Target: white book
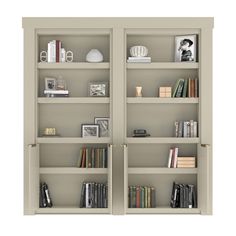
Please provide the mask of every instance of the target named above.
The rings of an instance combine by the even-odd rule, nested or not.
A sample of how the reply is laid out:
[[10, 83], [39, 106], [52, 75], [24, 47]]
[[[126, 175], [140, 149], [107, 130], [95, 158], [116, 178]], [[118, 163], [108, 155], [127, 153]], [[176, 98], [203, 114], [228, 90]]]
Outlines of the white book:
[[132, 60], [136, 61], [143, 60], [151, 60], [151, 57], [128, 57], [128, 60]]
[[151, 61], [151, 59], [128, 59], [127, 62], [130, 63], [150, 63]]
[[197, 131], [198, 127], [197, 129], [198, 126], [197, 121], [194, 121], [193, 124], [193, 137], [197, 137]]
[[47, 62], [50, 62], [48, 63], [52, 62], [52, 60], [51, 62], [52, 58], [51, 54], [52, 56], [51, 48], [52, 50], [51, 45], [51, 40], [48, 44], [48, 48], [47, 55], [48, 59], [47, 57]]
[[53, 40], [52, 43], [52, 62], [54, 62], [55, 64], [56, 60], [56, 40]]
[[177, 168], [177, 162], [178, 154], [178, 150], [177, 146], [174, 150], [174, 161], [173, 168]]
[[86, 183], [85, 197], [85, 207], [88, 208], [90, 204], [89, 203], [89, 183]]
[[44, 90], [44, 94], [69, 94], [69, 91], [67, 90]]
[[194, 121], [192, 120], [190, 120], [190, 137], [194, 137]]
[[168, 168], [171, 168], [172, 157], [173, 153], [173, 149], [171, 148], [169, 152], [168, 166]]
[[66, 52], [64, 48], [61, 48], [60, 53], [60, 62], [65, 62], [66, 60]]

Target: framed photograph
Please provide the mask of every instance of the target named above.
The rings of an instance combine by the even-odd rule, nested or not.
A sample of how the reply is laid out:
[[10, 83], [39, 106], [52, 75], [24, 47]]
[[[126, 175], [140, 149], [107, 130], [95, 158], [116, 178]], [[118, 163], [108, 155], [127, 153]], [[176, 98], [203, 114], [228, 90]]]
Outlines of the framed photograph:
[[182, 36], [176, 36], [175, 39], [175, 62], [196, 62], [197, 60], [197, 35], [184, 35]]
[[56, 79], [54, 78], [45, 78], [45, 90], [56, 90]]
[[97, 117], [96, 116], [95, 121], [94, 123], [99, 125], [99, 131], [100, 137], [109, 137], [110, 135], [110, 118], [104, 117]]
[[89, 96], [102, 97], [107, 97], [108, 95], [108, 82], [90, 82], [88, 88], [88, 92]]
[[84, 137], [93, 137], [98, 138], [99, 136], [99, 125], [97, 124], [82, 124], [81, 129], [81, 136]]

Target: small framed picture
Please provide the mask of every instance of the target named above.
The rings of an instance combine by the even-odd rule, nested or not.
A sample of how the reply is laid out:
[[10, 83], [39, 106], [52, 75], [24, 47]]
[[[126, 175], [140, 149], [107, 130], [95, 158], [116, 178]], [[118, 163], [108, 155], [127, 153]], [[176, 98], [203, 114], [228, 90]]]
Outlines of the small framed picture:
[[107, 97], [108, 95], [108, 82], [90, 82], [88, 88], [88, 92], [89, 96], [102, 97]]
[[97, 124], [82, 124], [81, 129], [81, 136], [84, 137], [93, 137], [98, 138], [99, 136], [99, 125]]
[[197, 60], [197, 35], [184, 35], [182, 36], [176, 36], [175, 39], [175, 62], [196, 62]]
[[109, 137], [110, 135], [110, 118], [104, 117], [97, 117], [96, 116], [95, 121], [94, 123], [99, 125], [99, 131], [100, 137]]
[[56, 90], [56, 79], [54, 78], [45, 78], [45, 90]]

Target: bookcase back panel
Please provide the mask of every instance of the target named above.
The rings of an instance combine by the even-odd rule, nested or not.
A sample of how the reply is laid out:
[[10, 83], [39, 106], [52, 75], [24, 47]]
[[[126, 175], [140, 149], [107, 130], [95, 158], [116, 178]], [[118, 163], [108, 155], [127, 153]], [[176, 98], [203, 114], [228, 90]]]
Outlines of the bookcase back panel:
[[158, 70], [128, 70], [127, 73], [127, 96], [130, 97], [134, 97], [135, 95], [135, 90], [136, 86], [142, 86], [142, 91], [143, 97], [155, 97], [159, 96], [159, 92], [158, 91], [159, 87], [163, 86], [172, 87], [172, 89], [179, 78], [187, 79], [189, 78], [193, 78], [193, 79], [198, 77], [198, 70], [194, 69], [190, 69], [180, 70], [173, 69], [169, 70], [160, 69]]
[[88, 95], [88, 86], [90, 82], [109, 82], [110, 71], [108, 70], [57, 70], [51, 69], [53, 70], [41, 70], [39, 71], [38, 94], [39, 97], [44, 97], [45, 81], [45, 77], [59, 78], [60, 75], [66, 82], [67, 88], [68, 89], [70, 93], [69, 97], [87, 97]]
[[174, 181], [178, 183], [187, 184], [193, 184], [197, 187], [197, 175], [181, 174], [182, 175], [170, 174], [166, 174], [154, 175], [150, 174], [146, 175], [142, 174], [133, 174], [128, 176], [128, 186], [132, 185], [132, 186], [136, 185], [147, 186], [152, 186], [155, 188], [156, 192], [156, 203], [157, 207], [166, 207], [170, 206], [171, 195], [172, 191], [172, 186]]
[[129, 144], [128, 149], [128, 166], [131, 167], [153, 167], [151, 168], [160, 167], [167, 167], [169, 152], [170, 148], [177, 147], [179, 148], [178, 156], [197, 156], [197, 145], [195, 144]]
[[[43, 36], [39, 36], [39, 43], [38, 45], [39, 49], [39, 53], [42, 51], [47, 51], [48, 43], [49, 42], [53, 40], [60, 40], [62, 43], [62, 48], [65, 48], [66, 51], [72, 51], [73, 53], [74, 58], [73, 62], [85, 62], [87, 53], [92, 49], [97, 49], [103, 54], [104, 62], [109, 62], [110, 52], [110, 39], [109, 35], [41, 35]], [[38, 60], [39, 62], [39, 58], [38, 56]]]
[[198, 119], [198, 105], [194, 104], [129, 104], [127, 110], [127, 136], [131, 137], [134, 129], [146, 129], [149, 134], [153, 137], [174, 137], [175, 133], [175, 121], [195, 120], [196, 122]]
[[40, 167], [77, 167], [77, 163], [80, 153], [80, 149], [84, 147], [91, 148], [104, 148], [108, 147], [106, 145], [98, 144], [41, 144], [40, 147]]
[[41, 135], [45, 128], [56, 128], [57, 132], [62, 137], [81, 137], [81, 124], [94, 124], [94, 117], [109, 117], [109, 104], [40, 104], [39, 107], [39, 126], [38, 135]]
[[61, 175], [56, 174], [50, 175], [43, 174], [41, 175], [40, 176], [40, 181], [45, 182], [47, 183], [49, 190], [50, 194], [54, 207], [79, 207], [81, 192], [82, 184], [84, 181], [87, 182], [93, 182], [106, 183], [107, 181], [107, 175], [91, 175], [93, 174], [85, 175], [76, 175], [72, 174], [68, 175], [59, 174]]

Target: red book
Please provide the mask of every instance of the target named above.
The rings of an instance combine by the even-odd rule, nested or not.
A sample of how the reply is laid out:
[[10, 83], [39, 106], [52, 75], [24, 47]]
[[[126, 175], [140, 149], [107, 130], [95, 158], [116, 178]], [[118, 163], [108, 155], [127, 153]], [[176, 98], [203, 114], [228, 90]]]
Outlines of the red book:
[[60, 41], [58, 40], [56, 40], [56, 62], [60, 62]]
[[137, 186], [136, 189], [136, 208], [140, 208], [140, 186]]

